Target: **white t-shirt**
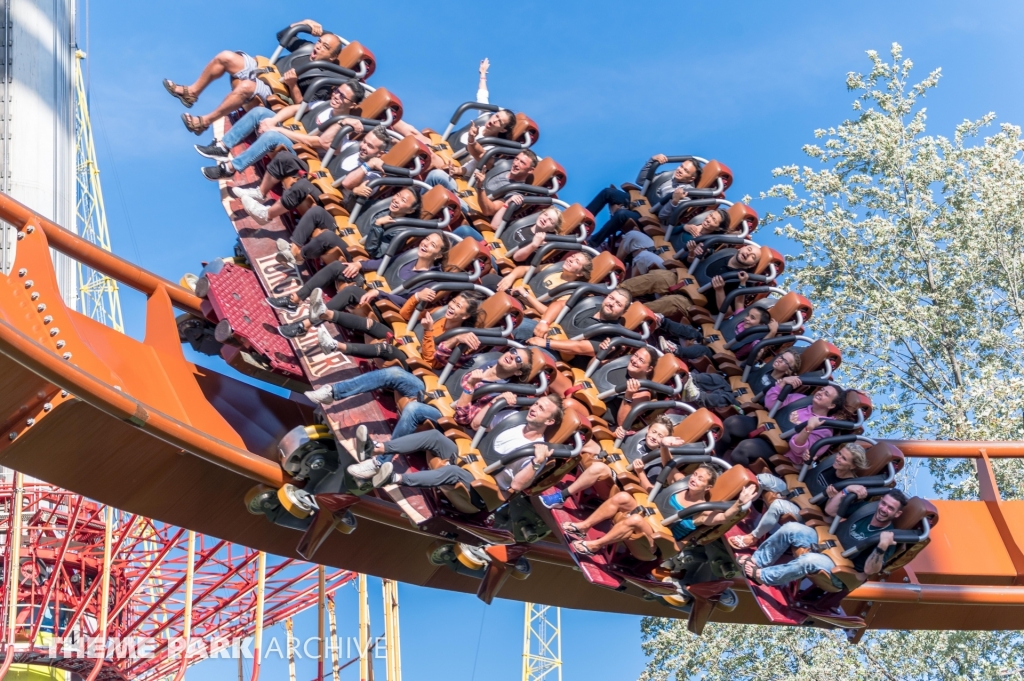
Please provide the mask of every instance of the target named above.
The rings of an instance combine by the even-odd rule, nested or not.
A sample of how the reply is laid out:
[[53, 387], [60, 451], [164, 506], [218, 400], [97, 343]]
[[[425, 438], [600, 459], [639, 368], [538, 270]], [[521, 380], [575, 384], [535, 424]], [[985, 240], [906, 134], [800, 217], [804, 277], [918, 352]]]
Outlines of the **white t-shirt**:
[[319, 126], [326, 121], [333, 117], [334, 117], [333, 110], [329, 105], [321, 111], [316, 115], [315, 120], [316, 126]]
[[524, 432], [527, 425], [524, 424], [504, 431], [496, 437], [492, 446], [493, 450], [500, 455], [505, 455], [523, 446], [537, 442], [543, 442], [543, 439], [531, 440], [525, 437]]
[[[496, 436], [492, 445], [493, 451], [502, 456], [508, 454], [525, 445], [544, 443], [543, 437], [536, 440], [531, 440], [525, 437], [524, 432], [527, 425], [523, 424], [505, 431]], [[495, 481], [501, 489], [507, 491], [510, 487], [514, 476], [523, 469], [532, 466], [534, 455], [530, 454], [515, 461], [497, 473], [494, 477]]]

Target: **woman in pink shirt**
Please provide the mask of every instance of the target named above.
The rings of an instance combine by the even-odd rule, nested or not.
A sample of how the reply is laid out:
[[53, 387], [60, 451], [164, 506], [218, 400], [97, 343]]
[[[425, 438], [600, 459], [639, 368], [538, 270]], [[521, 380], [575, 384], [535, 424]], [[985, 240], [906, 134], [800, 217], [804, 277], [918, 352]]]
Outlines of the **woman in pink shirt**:
[[[789, 441], [790, 448], [784, 455], [797, 466], [803, 462], [813, 444], [819, 440], [833, 434], [831, 428], [822, 427], [822, 422], [840, 408], [844, 403], [844, 391], [833, 385], [819, 387], [811, 396], [810, 403], [791, 412], [788, 417], [788, 423], [778, 422], [779, 428], [784, 432], [802, 423], [808, 423], [800, 432], [792, 436]], [[730, 457], [733, 464], [748, 465], [758, 457], [767, 460], [776, 452], [767, 440], [758, 437], [749, 439], [739, 443], [731, 453]], [[798, 377], [790, 376], [782, 379], [768, 391], [764, 402], [768, 409], [773, 408], [779, 400], [779, 394], [784, 386], [789, 385], [794, 391], [803, 385]], [[797, 401], [807, 399], [807, 395], [793, 392], [783, 399], [779, 411]]]

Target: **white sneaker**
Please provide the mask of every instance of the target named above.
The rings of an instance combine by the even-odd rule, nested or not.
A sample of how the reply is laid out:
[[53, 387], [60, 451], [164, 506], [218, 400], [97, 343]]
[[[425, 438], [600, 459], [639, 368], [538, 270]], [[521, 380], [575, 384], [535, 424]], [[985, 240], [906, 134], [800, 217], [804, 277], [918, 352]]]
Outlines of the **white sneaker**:
[[663, 353], [670, 354], [674, 354], [678, 346], [670, 341], [663, 337], [659, 337], [659, 347]]
[[393, 464], [390, 462], [384, 462], [376, 473], [372, 478], [372, 484], [374, 488], [379, 488], [385, 486], [391, 479], [393, 475]]
[[329, 355], [337, 351], [338, 344], [323, 325], [320, 325], [316, 327], [317, 329], [317, 339], [321, 352], [325, 355]]
[[319, 324], [321, 320], [321, 315], [325, 314], [329, 311], [324, 302], [322, 289], [316, 287], [311, 293], [309, 299], [309, 319], [314, 324]]
[[278, 238], [276, 244], [278, 251], [276, 258], [279, 263], [297, 266], [297, 261], [291, 250], [291, 243], [284, 239]]
[[351, 476], [357, 480], [364, 481], [369, 480], [374, 477], [381, 467], [376, 461], [374, 456], [359, 463], [353, 464], [347, 467], [347, 471]]
[[694, 385], [692, 374], [689, 374], [686, 382], [683, 387], [683, 397], [685, 402], [694, 402], [700, 397], [700, 390]]
[[268, 208], [254, 198], [249, 196], [242, 196], [241, 201], [244, 210], [260, 224], [265, 224], [269, 219], [268, 212]]
[[368, 428], [364, 425], [358, 425], [356, 432], [356, 447], [355, 456], [357, 461], [364, 462], [367, 458], [367, 444], [369, 441]]
[[260, 202], [264, 201], [266, 197], [263, 194], [259, 187], [246, 188], [240, 187], [233, 187], [229, 189], [235, 197], [240, 199], [244, 197], [249, 197]]
[[333, 394], [333, 389], [331, 385], [326, 385], [315, 389], [315, 390], [304, 392], [304, 395], [311, 401], [315, 403], [325, 405], [333, 403], [334, 399]]

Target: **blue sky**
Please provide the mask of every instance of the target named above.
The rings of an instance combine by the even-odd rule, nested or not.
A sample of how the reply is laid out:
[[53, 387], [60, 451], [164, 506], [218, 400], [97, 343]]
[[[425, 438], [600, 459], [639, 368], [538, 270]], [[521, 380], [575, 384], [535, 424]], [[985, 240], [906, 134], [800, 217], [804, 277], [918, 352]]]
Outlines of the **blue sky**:
[[[185, 131], [178, 118], [183, 108], [160, 87], [162, 77], [189, 84], [213, 54], [225, 48], [269, 55], [277, 29], [309, 16], [349, 39], [361, 41], [375, 53], [379, 66], [371, 82], [400, 96], [411, 123], [442, 129], [455, 106], [475, 96], [477, 61], [491, 58], [491, 101], [528, 113], [542, 128], [538, 152], [554, 157], [568, 170], [563, 199], [585, 203], [601, 186], [633, 179], [642, 162], [654, 153], [693, 154], [719, 159], [732, 168], [736, 179], [730, 198], [756, 193], [772, 185], [771, 168], [806, 161], [799, 148], [813, 139], [813, 129], [839, 123], [851, 112], [844, 74], [868, 69], [865, 49], [887, 53], [891, 42], [900, 41], [921, 79], [932, 67], [943, 66], [942, 84], [928, 98], [930, 132], [949, 135], [957, 122], [996, 111], [1000, 121], [1021, 122], [1024, 67], [1019, 41], [1024, 25], [1024, 5], [1011, 2], [854, 3], [706, 3], [521, 2], [479, 6], [451, 2], [415, 3], [396, 0], [383, 6], [330, 3], [214, 3], [183, 0], [173, 3], [90, 1], [89, 53], [93, 121], [113, 245], [117, 253], [172, 280], [201, 268], [201, 261], [232, 253], [234, 236], [220, 206], [215, 186], [200, 176], [201, 159], [191, 148], [197, 138]], [[520, 676], [522, 604], [498, 601], [487, 610], [472, 597], [402, 586], [404, 674], [407, 681], [436, 678], [440, 670], [454, 679], [510, 680]], [[637, 618], [581, 612], [563, 613], [564, 679], [636, 678], [643, 666]], [[140, 337], [144, 318], [141, 295], [122, 294], [127, 331]], [[234, 667], [205, 663], [189, 673], [191, 679], [233, 678]], [[349, 589], [341, 602], [342, 633], [355, 633], [355, 598]], [[193, 110], [204, 114], [225, 93], [225, 82], [211, 88]], [[787, 253], [791, 246], [763, 233], [759, 240]], [[271, 661], [265, 676], [283, 677], [284, 668]], [[312, 678], [314, 667], [303, 665], [298, 678]]]

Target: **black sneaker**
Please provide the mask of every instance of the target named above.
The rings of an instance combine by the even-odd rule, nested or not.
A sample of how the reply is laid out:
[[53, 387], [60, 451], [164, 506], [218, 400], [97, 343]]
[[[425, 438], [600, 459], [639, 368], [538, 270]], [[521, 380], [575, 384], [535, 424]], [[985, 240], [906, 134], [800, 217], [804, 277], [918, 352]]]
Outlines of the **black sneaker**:
[[224, 178], [230, 178], [235, 174], [228, 170], [226, 163], [219, 163], [214, 166], [201, 168], [201, 171], [206, 178], [212, 181], [217, 181]]
[[230, 155], [229, 150], [220, 142], [215, 140], [211, 144], [206, 146], [198, 144], [193, 146], [199, 154], [207, 158], [215, 160], [227, 160]]
[[294, 323], [280, 325], [277, 329], [282, 336], [289, 338], [298, 338], [306, 335], [307, 330], [302, 320]]
[[290, 296], [282, 296], [280, 297], [267, 297], [266, 300], [269, 305], [277, 309], [287, 311], [297, 311], [298, 305], [291, 300]]

